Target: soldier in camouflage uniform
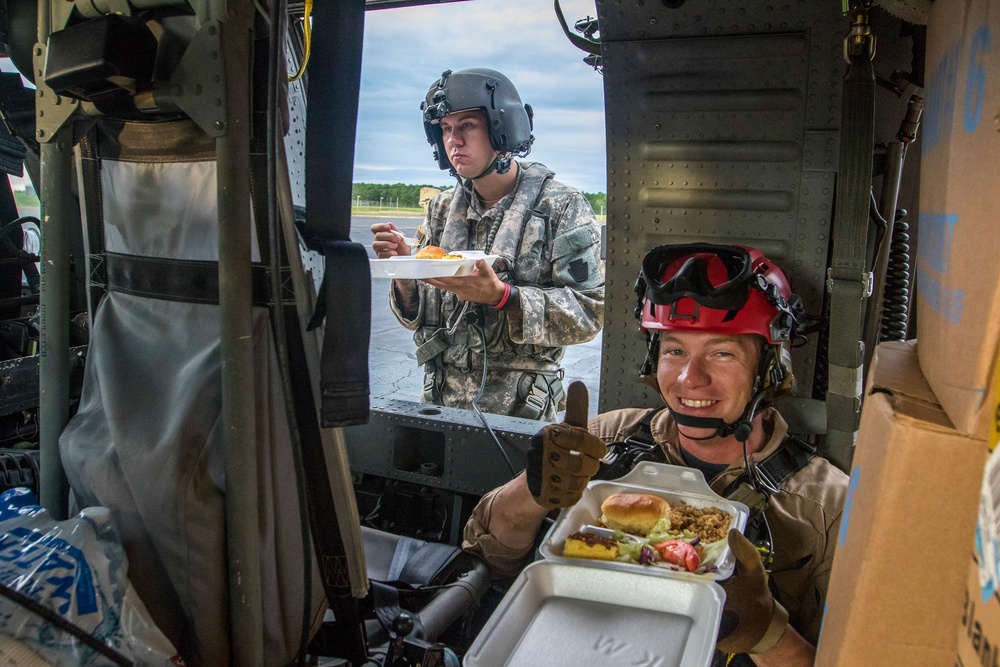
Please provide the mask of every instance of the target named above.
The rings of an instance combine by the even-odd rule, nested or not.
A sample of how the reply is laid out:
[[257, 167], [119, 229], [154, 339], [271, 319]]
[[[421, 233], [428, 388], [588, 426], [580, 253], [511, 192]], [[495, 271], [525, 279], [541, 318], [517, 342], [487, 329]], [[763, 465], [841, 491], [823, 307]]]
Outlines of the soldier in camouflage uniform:
[[[426, 367], [422, 401], [469, 409], [475, 404], [484, 411], [552, 421], [564, 405], [561, 368], [564, 346], [590, 341], [603, 327], [604, 269], [600, 254], [600, 229], [590, 204], [581, 193], [554, 180], [554, 173], [541, 164], [511, 159], [526, 154], [532, 142], [530, 106], [522, 104], [515, 88], [503, 75], [492, 70], [472, 69], [444, 73], [428, 92], [423, 108], [425, 128], [439, 163], [459, 179], [457, 186], [434, 197], [418, 234], [420, 247], [435, 245], [450, 251], [478, 249], [499, 257], [492, 265], [479, 259], [474, 275], [457, 278], [392, 281], [391, 306], [401, 324], [414, 331], [418, 362]], [[390, 222], [373, 225], [373, 248], [379, 257], [410, 254], [412, 249], [394, 233]]]

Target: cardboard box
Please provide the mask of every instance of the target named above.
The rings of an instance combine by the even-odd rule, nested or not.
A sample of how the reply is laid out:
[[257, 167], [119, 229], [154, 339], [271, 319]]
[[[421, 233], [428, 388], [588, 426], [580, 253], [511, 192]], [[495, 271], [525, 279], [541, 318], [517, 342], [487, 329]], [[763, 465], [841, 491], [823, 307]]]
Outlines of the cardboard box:
[[974, 561], [969, 569], [965, 600], [958, 636], [957, 658], [954, 662], [955, 667], [1000, 667], [1000, 596], [996, 590], [987, 593], [980, 584], [979, 578], [980, 566]]
[[917, 335], [921, 368], [943, 407], [958, 430], [985, 439], [989, 428], [993, 370], [1000, 340], [1000, 216], [1000, 168], [996, 165], [1000, 149], [1000, 124], [997, 117], [1000, 106], [1000, 2], [993, 0], [934, 2], [928, 26], [925, 103], [921, 133], [921, 174], [917, 237], [916, 288]]
[[816, 664], [821, 666], [910, 665], [953, 667], [957, 643], [956, 628], [962, 615], [969, 548], [974, 532], [980, 485], [969, 481], [982, 479], [987, 443], [956, 431], [918, 368], [916, 341], [884, 343], [877, 348], [864, 403], [849, 492], [830, 581]]

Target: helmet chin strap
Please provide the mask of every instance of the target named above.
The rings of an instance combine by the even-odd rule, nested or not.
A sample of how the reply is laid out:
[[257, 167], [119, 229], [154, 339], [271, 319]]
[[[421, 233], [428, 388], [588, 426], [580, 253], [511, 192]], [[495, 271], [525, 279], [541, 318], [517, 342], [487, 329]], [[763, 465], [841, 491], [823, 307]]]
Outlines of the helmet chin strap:
[[511, 165], [512, 157], [498, 155], [483, 172], [476, 176], [469, 179], [463, 179], [452, 166], [449, 173], [460, 182], [465, 190], [471, 193], [473, 181], [483, 178], [495, 172], [502, 175], [509, 172]]
[[675, 412], [668, 404], [667, 408], [676, 423], [681, 426], [696, 428], [716, 429], [716, 433], [712, 435], [703, 437], [694, 437], [684, 434], [685, 437], [691, 440], [701, 441], [734, 436], [738, 442], [745, 443], [753, 431], [753, 420], [765, 396], [766, 392], [762, 389], [749, 401], [741, 417], [733, 423], [728, 423], [721, 419], [717, 418], [696, 417]]
[[496, 158], [491, 163], [481, 174], [470, 179], [474, 181], [482, 178], [494, 172], [494, 171], [498, 174], [505, 174], [509, 171], [511, 164], [511, 158], [509, 155], [503, 156], [498, 153]]

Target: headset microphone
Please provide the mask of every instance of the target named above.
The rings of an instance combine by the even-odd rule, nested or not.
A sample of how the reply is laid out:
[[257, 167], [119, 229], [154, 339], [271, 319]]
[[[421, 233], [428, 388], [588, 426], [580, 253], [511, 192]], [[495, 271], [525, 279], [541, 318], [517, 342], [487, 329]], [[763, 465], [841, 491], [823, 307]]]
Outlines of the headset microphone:
[[736, 428], [734, 432], [734, 436], [736, 440], [742, 443], [745, 443], [752, 433], [753, 427], [752, 423], [746, 419], [741, 419], [735, 424]]

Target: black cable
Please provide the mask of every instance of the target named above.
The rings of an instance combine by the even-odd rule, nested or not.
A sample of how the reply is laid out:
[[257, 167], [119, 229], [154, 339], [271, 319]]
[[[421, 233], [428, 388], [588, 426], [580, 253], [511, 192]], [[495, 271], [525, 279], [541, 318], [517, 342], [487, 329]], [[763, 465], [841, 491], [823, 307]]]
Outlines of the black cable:
[[518, 473], [515, 469], [509, 457], [492, 428], [478, 406], [478, 400], [481, 396], [485, 388], [488, 367], [487, 358], [487, 345], [485, 331], [485, 323], [479, 328], [480, 338], [482, 342], [483, 370], [481, 382], [479, 389], [472, 402], [472, 407], [499, 450], [511, 473], [511, 478], [516, 477]]
[[0, 229], [0, 236], [5, 236], [10, 233], [10, 230], [27, 222], [32, 222], [41, 227], [41, 222], [36, 216], [21, 216], [3, 225]]
[[75, 637], [94, 650], [122, 667], [132, 667], [135, 663], [113, 649], [105, 645], [81, 628], [35, 600], [22, 594], [5, 584], [0, 583], [0, 594], [41, 617], [46, 621]]

